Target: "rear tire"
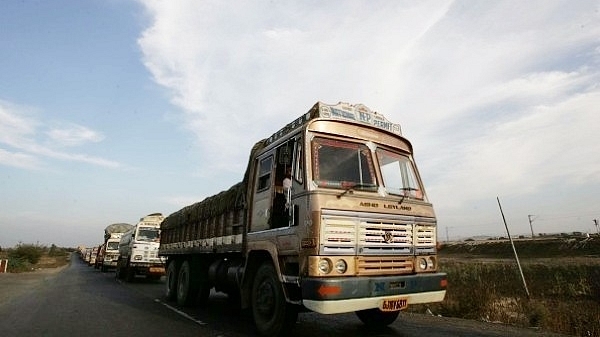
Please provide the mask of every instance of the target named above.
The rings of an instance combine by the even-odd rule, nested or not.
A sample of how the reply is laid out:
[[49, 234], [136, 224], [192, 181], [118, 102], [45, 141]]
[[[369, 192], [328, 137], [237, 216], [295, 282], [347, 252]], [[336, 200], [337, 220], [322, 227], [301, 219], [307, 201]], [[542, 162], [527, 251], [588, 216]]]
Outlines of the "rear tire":
[[191, 267], [189, 259], [182, 263], [178, 274], [177, 291], [177, 304], [181, 306], [189, 306], [195, 303], [198, 296], [199, 288], [198, 279], [194, 269]]
[[178, 267], [178, 262], [175, 260], [169, 262], [166, 273], [166, 293], [165, 293], [167, 300], [172, 301], [176, 300], [177, 298], [178, 276], [177, 278], [179, 272]]
[[400, 311], [390, 312], [384, 312], [376, 308], [364, 310], [354, 312], [362, 322], [367, 326], [373, 328], [379, 328], [387, 326], [391, 324], [396, 320], [399, 315]]
[[282, 286], [276, 274], [275, 269], [271, 263], [263, 263], [256, 272], [253, 283], [251, 296], [252, 312], [255, 325], [259, 333], [264, 336], [279, 336], [282, 332], [286, 331], [296, 322], [298, 314], [298, 310], [296, 306], [287, 303]]

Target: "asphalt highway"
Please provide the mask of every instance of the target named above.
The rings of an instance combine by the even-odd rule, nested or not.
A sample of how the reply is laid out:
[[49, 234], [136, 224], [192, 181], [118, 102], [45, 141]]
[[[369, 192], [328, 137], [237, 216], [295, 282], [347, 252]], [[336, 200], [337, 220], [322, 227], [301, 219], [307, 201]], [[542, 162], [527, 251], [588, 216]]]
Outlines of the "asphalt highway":
[[[84, 336], [139, 337], [162, 336], [256, 336], [250, 315], [241, 311], [222, 294], [212, 293], [208, 304], [201, 308], [179, 308], [164, 299], [164, 279], [152, 282], [139, 277], [130, 283], [115, 279], [113, 272], [103, 273], [74, 257], [69, 265], [59, 270], [28, 275], [0, 275], [0, 336]], [[403, 313], [390, 327], [376, 331], [366, 329], [353, 313], [336, 315], [322, 315], [314, 313], [301, 313], [296, 324], [286, 337], [355, 336], [391, 336], [414, 337], [428, 336], [433, 337], [468, 336], [494, 337], [499, 336], [558, 336], [550, 334], [498, 324], [427, 315]]]

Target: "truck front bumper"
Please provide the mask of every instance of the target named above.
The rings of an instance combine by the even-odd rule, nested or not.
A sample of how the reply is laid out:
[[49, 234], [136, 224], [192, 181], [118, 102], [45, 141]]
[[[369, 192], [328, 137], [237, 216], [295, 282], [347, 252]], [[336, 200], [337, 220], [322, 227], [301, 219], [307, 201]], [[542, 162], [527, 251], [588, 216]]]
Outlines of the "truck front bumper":
[[375, 308], [381, 308], [383, 302], [391, 298], [401, 298], [406, 300], [407, 304], [441, 302], [445, 297], [447, 281], [445, 273], [426, 273], [422, 274], [394, 276], [366, 277], [312, 278], [302, 279], [301, 284], [303, 304], [307, 309], [324, 314], [331, 314], [349, 312]]
[[166, 273], [164, 264], [162, 264], [138, 262], [137, 263], [131, 262], [131, 267], [135, 269], [137, 274], [146, 275], [165, 275]]

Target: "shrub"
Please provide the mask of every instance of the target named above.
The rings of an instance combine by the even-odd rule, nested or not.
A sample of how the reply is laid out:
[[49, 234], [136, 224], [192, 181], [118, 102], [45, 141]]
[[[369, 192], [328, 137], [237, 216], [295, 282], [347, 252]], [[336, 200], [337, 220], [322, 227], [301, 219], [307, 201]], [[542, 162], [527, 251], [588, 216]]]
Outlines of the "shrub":
[[8, 258], [7, 272], [14, 273], [18, 273], [23, 272], [30, 271], [32, 267], [32, 264], [27, 261], [27, 260], [19, 258]]
[[26, 244], [19, 244], [16, 248], [9, 253], [9, 258], [12, 259], [24, 260], [32, 264], [36, 264], [40, 259], [44, 252], [44, 247], [38, 245]]

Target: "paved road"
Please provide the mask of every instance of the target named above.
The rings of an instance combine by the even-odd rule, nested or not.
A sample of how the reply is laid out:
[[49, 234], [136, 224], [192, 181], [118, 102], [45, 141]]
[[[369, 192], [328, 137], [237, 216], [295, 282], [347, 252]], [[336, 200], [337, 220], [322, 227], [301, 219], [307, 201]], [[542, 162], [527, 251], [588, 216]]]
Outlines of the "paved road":
[[[150, 282], [140, 278], [131, 283], [116, 281], [113, 273], [103, 273], [83, 263], [75, 257], [70, 265], [57, 272], [39, 272], [36, 280], [33, 275], [18, 276], [30, 279], [22, 284], [15, 281], [18, 277], [0, 275], [0, 313], [0, 336], [117, 336], [138, 337], [161, 336], [255, 336], [252, 323], [248, 314], [242, 313], [222, 295], [213, 293], [207, 307], [190, 309], [176, 308], [163, 300], [164, 280]], [[328, 316], [311, 313], [304, 313], [299, 316], [297, 324], [287, 337], [354, 336], [400, 336], [405, 337], [428, 336], [436, 337], [461, 336], [549, 336], [524, 329], [518, 329], [501, 325], [456, 319], [410, 314], [404, 314], [388, 328], [378, 331], [368, 331], [353, 314], [332, 315]], [[15, 288], [11, 293], [6, 291], [10, 288]]]

